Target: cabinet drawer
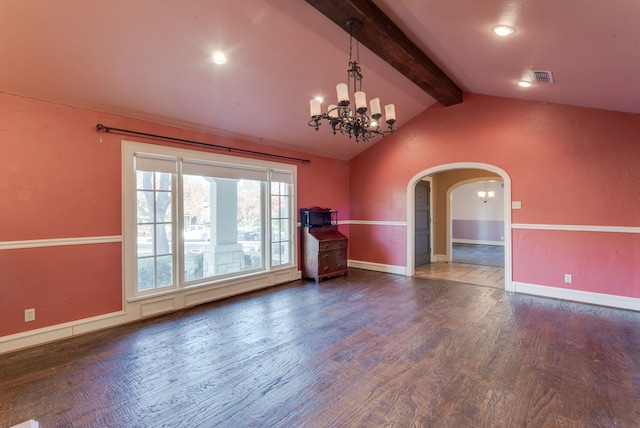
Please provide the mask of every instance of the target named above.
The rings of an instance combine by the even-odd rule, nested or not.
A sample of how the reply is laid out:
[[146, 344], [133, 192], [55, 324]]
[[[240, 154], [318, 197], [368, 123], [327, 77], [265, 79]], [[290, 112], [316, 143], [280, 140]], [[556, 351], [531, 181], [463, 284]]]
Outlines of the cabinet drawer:
[[318, 274], [320, 275], [343, 270], [347, 269], [346, 262], [346, 249], [337, 249], [339, 250], [325, 251], [319, 253], [318, 262]]
[[319, 242], [319, 250], [322, 251], [341, 249], [343, 249], [347, 248], [347, 241], [346, 239], [342, 239], [340, 240], [335, 240], [323, 241]]

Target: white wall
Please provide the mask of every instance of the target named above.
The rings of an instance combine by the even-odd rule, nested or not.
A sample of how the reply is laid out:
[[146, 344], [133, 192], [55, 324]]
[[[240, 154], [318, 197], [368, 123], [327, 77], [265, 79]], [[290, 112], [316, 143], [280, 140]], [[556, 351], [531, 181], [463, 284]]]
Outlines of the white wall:
[[477, 192], [482, 189], [482, 183], [470, 183], [462, 185], [454, 189], [451, 194], [451, 220], [493, 220], [504, 221], [504, 215], [503, 209], [504, 205], [504, 190], [501, 182], [487, 182], [487, 190], [495, 191], [495, 198], [485, 203], [478, 197]]
[[451, 242], [502, 245], [504, 238], [503, 234], [504, 216], [504, 190], [501, 182], [493, 182], [486, 182], [487, 190], [496, 192], [494, 198], [485, 203], [478, 196], [477, 192], [482, 189], [484, 182], [468, 183], [455, 188], [451, 194]]

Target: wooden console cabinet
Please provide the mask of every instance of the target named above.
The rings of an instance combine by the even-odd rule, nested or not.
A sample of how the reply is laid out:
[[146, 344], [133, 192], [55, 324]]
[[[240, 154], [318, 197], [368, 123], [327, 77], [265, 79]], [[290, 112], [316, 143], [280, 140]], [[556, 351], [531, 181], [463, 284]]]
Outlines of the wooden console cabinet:
[[348, 240], [346, 236], [339, 232], [337, 225], [324, 225], [320, 226], [311, 226], [303, 227], [303, 276], [307, 278], [313, 278], [317, 282], [321, 282], [323, 278], [341, 275], [347, 275], [347, 256]]

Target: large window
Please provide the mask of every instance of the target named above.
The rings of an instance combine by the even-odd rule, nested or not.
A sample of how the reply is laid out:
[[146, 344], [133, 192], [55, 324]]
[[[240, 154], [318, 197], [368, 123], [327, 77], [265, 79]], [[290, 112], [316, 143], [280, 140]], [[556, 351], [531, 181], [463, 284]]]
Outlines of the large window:
[[125, 204], [125, 275], [130, 297], [142, 297], [176, 289], [210, 284], [241, 276], [294, 266], [296, 262], [293, 234], [295, 230], [293, 189], [295, 178], [295, 166], [156, 146], [129, 143], [125, 144]]

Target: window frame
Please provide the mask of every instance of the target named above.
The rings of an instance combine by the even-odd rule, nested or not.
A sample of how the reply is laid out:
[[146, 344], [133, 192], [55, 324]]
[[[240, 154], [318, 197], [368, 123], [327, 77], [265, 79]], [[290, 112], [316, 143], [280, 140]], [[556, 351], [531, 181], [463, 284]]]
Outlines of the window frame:
[[[268, 217], [269, 223], [269, 240], [270, 244], [269, 259], [269, 264], [272, 269], [288, 264], [284, 263], [274, 264], [273, 248], [276, 243], [280, 246], [284, 243], [294, 241], [294, 233], [297, 224], [295, 214], [296, 211], [291, 209], [294, 205], [294, 196], [292, 193], [293, 186], [290, 186], [288, 192], [284, 194], [280, 192], [281, 184], [290, 184], [291, 177], [287, 177], [289, 173], [282, 171], [278, 171], [272, 170], [270, 176], [270, 180], [267, 184], [268, 189], [265, 196], [269, 199], [266, 203], [270, 212]], [[283, 241], [282, 231], [280, 231], [278, 240], [273, 239], [274, 235], [271, 226], [274, 221], [274, 217], [271, 217], [271, 205], [275, 195], [279, 199], [286, 198], [288, 201], [287, 217], [278, 216], [277, 219], [281, 222], [287, 219], [289, 224], [288, 233]], [[273, 183], [279, 183], [277, 195], [272, 193]], [[293, 246], [289, 243], [289, 251], [293, 251]], [[289, 258], [294, 258], [292, 253]], [[277, 259], [281, 259], [280, 253]]]
[[[179, 292], [194, 288], [213, 286], [217, 288], [242, 278], [273, 274], [288, 269], [298, 270], [298, 240], [294, 238], [297, 225], [295, 214], [297, 203], [296, 193], [297, 173], [297, 166], [276, 162], [173, 147], [122, 140], [123, 172], [122, 184], [123, 190], [122, 218], [123, 236], [123, 279], [126, 301], [132, 301]], [[261, 181], [261, 197], [263, 248], [263, 267], [258, 270], [239, 271], [229, 275], [205, 278], [201, 281], [184, 281], [184, 211], [182, 197], [182, 165], [182, 161], [200, 161], [207, 164], [215, 164], [223, 168], [227, 166], [249, 170], [262, 171], [266, 173], [266, 181]], [[136, 153], [144, 157], [164, 159], [176, 159], [177, 171], [173, 174], [172, 191], [172, 230], [174, 251], [172, 255], [174, 267], [173, 280], [176, 285], [167, 289], [138, 290], [137, 209]], [[287, 176], [291, 177], [289, 185], [290, 203], [289, 210], [289, 243], [290, 259], [288, 263], [272, 265], [273, 235], [271, 231], [271, 183]]]
[[[178, 286], [175, 273], [176, 266], [175, 257], [177, 246], [175, 220], [175, 215], [177, 211], [175, 205], [175, 198], [177, 182], [177, 178], [176, 173], [155, 171], [146, 171], [142, 169], [136, 169], [136, 173], [142, 171], [152, 174], [153, 186], [153, 190], [137, 188], [137, 173], [136, 176], [136, 203], [138, 191], [147, 192], [151, 191], [154, 195], [153, 221], [145, 223], [140, 223], [136, 214], [136, 229], [135, 233], [136, 245], [136, 266], [140, 259], [152, 259], [154, 268], [154, 287], [147, 289], [141, 290], [136, 286], [136, 291], [140, 296], [157, 294], [169, 290], [175, 290]], [[141, 224], [148, 225], [152, 229], [151, 234], [151, 255], [141, 257], [138, 253], [138, 228]], [[168, 193], [171, 198], [170, 212], [171, 222], [164, 221], [159, 222], [157, 216], [157, 194], [161, 192]], [[167, 254], [158, 254], [157, 249], [157, 230], [158, 226], [167, 224], [171, 225], [170, 242], [168, 246], [171, 252]], [[158, 258], [170, 256], [172, 260], [171, 269], [171, 283], [163, 286], [158, 284]], [[169, 174], [171, 178], [170, 190], [168, 191], [157, 188], [157, 182], [159, 174]]]

